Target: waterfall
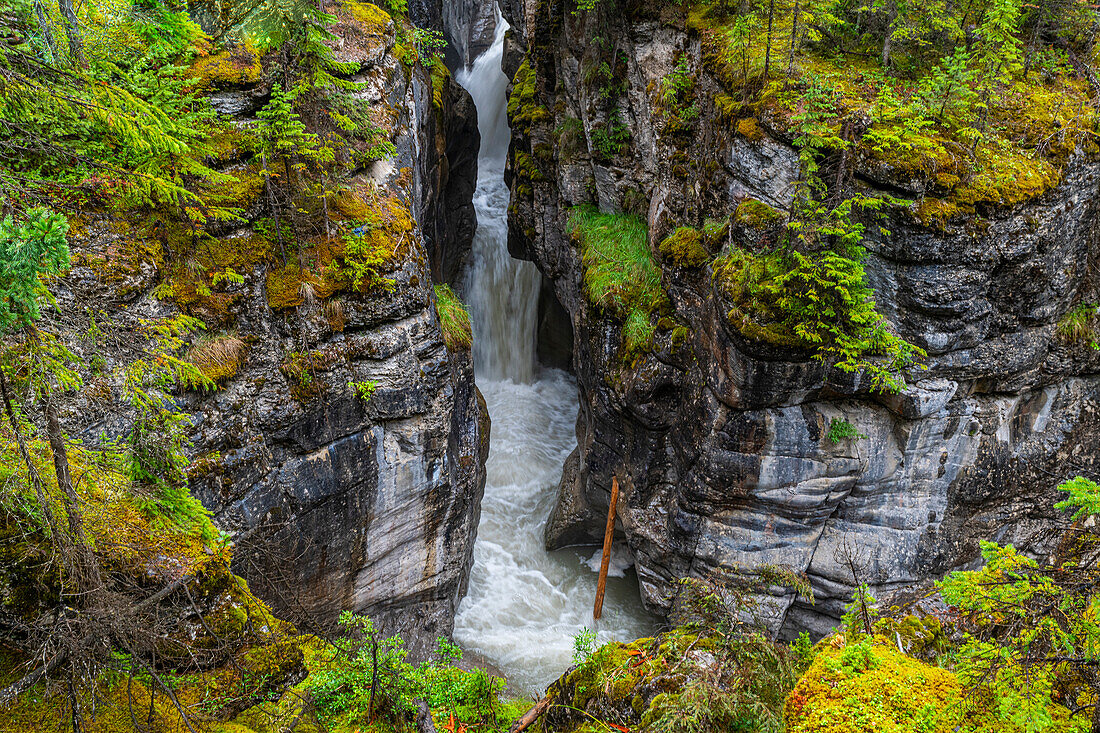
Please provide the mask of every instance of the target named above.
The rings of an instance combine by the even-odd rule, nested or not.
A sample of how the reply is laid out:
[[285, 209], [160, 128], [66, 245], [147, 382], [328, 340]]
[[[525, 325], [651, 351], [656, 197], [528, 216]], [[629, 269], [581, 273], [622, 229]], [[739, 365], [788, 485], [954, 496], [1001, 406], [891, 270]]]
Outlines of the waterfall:
[[533, 264], [512, 259], [507, 252], [507, 212], [509, 193], [502, 178], [510, 137], [506, 112], [507, 79], [500, 68], [506, 26], [499, 11], [494, 44], [457, 77], [476, 102], [482, 139], [478, 183], [474, 199], [479, 221], [465, 291], [473, 322], [475, 371], [492, 419], [491, 449], [487, 464], [487, 480], [468, 594], [458, 610], [454, 635], [462, 647], [506, 675], [513, 694], [538, 694], [571, 664], [574, 637], [583, 627], [595, 628], [601, 641], [636, 638], [652, 632], [653, 621], [641, 608], [636, 579], [626, 576], [627, 557], [615, 556], [602, 619], [596, 624], [591, 617], [600, 552], [569, 550], [549, 554], [544, 548], [543, 527], [557, 496], [555, 489], [564, 461], [576, 445], [574, 425], [578, 407], [575, 382], [564, 372], [539, 368], [534, 357], [540, 276]]
[[507, 250], [507, 209], [510, 195], [502, 177], [511, 134], [508, 124], [506, 92], [508, 80], [501, 68], [504, 38], [507, 25], [498, 14], [494, 42], [490, 49], [476, 59], [469, 70], [460, 72], [457, 79], [470, 93], [478, 110], [481, 139], [478, 182], [473, 199], [479, 222], [472, 249], [472, 262], [465, 292], [469, 301], [474, 330], [478, 335], [473, 347], [475, 368], [479, 379], [493, 381], [508, 379], [525, 384], [534, 380], [537, 307], [540, 278], [534, 264], [512, 259]]

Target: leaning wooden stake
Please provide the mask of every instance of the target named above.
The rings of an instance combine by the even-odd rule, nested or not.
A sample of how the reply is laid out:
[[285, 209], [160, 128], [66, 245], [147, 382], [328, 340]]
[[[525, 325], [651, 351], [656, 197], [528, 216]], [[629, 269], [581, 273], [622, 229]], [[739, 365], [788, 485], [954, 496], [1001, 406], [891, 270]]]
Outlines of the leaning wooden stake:
[[607, 521], [603, 546], [601, 566], [598, 578], [598, 583], [593, 614], [593, 618], [597, 620], [601, 619], [607, 575], [609, 567], [611, 547], [614, 528], [618, 493], [618, 477], [612, 476], [612, 487]]

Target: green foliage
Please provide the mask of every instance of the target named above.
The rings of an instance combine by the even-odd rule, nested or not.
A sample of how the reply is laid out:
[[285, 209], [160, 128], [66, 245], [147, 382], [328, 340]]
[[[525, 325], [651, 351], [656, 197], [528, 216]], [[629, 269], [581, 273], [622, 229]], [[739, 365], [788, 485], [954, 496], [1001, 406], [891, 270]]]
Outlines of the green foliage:
[[[864, 271], [860, 262], [831, 249], [805, 253], [792, 248], [758, 256], [735, 247], [714, 261], [714, 276], [717, 286], [734, 302], [728, 316], [748, 338], [787, 347], [799, 347], [811, 350], [816, 359], [847, 372], [862, 372], [869, 375], [871, 390], [898, 391], [905, 385], [901, 372], [923, 355], [922, 351], [890, 332], [882, 316], [876, 312], [873, 294], [864, 281]], [[806, 228], [798, 227], [797, 237], [807, 238]]]
[[453, 351], [466, 350], [472, 346], [473, 334], [469, 311], [461, 301], [450, 286], [445, 284], [436, 284], [434, 288], [436, 299], [436, 305], [447, 348]]
[[377, 239], [367, 236], [377, 228], [369, 221], [344, 235], [344, 254], [342, 259], [335, 264], [337, 272], [352, 283], [353, 290], [380, 290], [392, 292], [396, 287], [395, 282], [382, 274], [393, 259], [392, 243], [387, 242], [380, 247]]
[[632, 136], [630, 128], [621, 121], [617, 108], [609, 117], [606, 123], [595, 128], [590, 135], [595, 147], [595, 151], [603, 161], [609, 162], [627, 150]]
[[[1059, 721], [1061, 704], [1090, 711], [1097, 705], [1095, 668], [1100, 662], [1100, 594], [1095, 593], [1095, 567], [1088, 562], [1099, 539], [1087, 521], [1063, 541], [1064, 550], [1049, 565], [1027, 556], [1012, 547], [984, 541], [981, 546], [984, 567], [977, 571], [952, 573], [938, 584], [942, 597], [959, 612], [966, 638], [956, 653], [956, 670], [966, 686], [989, 700], [992, 713], [1003, 723], [1029, 732], [1049, 729]], [[1079, 477], [1058, 487], [1070, 497], [1056, 505], [1059, 509], [1073, 511], [1074, 520], [1088, 520], [1100, 509], [1099, 490], [1095, 482]], [[1079, 718], [1084, 729], [1091, 714]]]
[[872, 595], [866, 583], [860, 583], [854, 591], [852, 601], [845, 607], [845, 613], [842, 617], [842, 626], [848, 639], [856, 639], [873, 634], [875, 622], [879, 616], [875, 607], [876, 600]]
[[68, 225], [65, 217], [42, 208], [28, 210], [25, 220], [17, 225], [9, 215], [0, 222], [0, 333], [32, 325], [40, 316], [39, 300], [51, 297], [41, 278], [60, 275], [70, 266], [70, 256], [66, 236]]
[[584, 272], [584, 288], [589, 300], [622, 320], [624, 324], [623, 341], [626, 354], [636, 355], [650, 347], [653, 333], [652, 316], [668, 308], [668, 299], [662, 287], [660, 270], [649, 248], [647, 227], [640, 218], [623, 214], [604, 214], [589, 205], [571, 209], [568, 225], [575, 239], [580, 243]]
[[680, 227], [661, 242], [658, 248], [662, 256], [681, 267], [698, 267], [710, 259], [711, 255], [705, 244], [706, 240], [705, 233], [691, 227]]
[[183, 314], [173, 318], [143, 323], [150, 346], [148, 358], [136, 358], [123, 366], [123, 398], [134, 412], [134, 420], [127, 439], [131, 481], [143, 490], [136, 500], [137, 505], [149, 518], [198, 535], [209, 541], [219, 536], [210, 519], [210, 513], [189, 491], [186, 474], [191, 417], [179, 411], [172, 393], [177, 384], [202, 389], [213, 389], [216, 385], [195, 365], [176, 356], [184, 346], [186, 336], [204, 327], [200, 321]]
[[868, 436], [859, 432], [852, 423], [842, 418], [833, 418], [830, 422], [829, 428], [826, 434], [826, 439], [831, 443], [835, 444], [845, 440], [858, 439], [867, 439]]
[[830, 637], [788, 697], [785, 710], [786, 730], [790, 733], [861, 733], [865, 731], [887, 731], [891, 733], [976, 733], [997, 730], [1007, 733], [1016, 729], [995, 727], [987, 717], [971, 713], [965, 691], [953, 673], [912, 659], [884, 641], [864, 637], [854, 642], [846, 642], [842, 636]]
[[462, 655], [456, 646], [440, 638], [435, 659], [415, 665], [408, 662], [403, 640], [399, 637], [381, 638], [369, 618], [345, 612], [338, 619], [347, 636], [333, 648], [323, 653], [305, 683], [325, 722], [333, 727], [348, 728], [384, 721], [397, 730], [409, 729], [417, 709], [417, 702], [422, 699], [437, 716], [447, 715], [451, 719], [450, 731], [459, 726], [488, 731], [503, 731], [511, 722], [510, 709], [499, 700], [505, 682], [479, 669], [464, 671], [456, 666]]
[[596, 643], [597, 637], [596, 632], [586, 627], [584, 627], [573, 636], [573, 651], [572, 655], [573, 665], [582, 666], [589, 662], [596, 648]]
[[1082, 303], [1065, 314], [1059, 321], [1057, 325], [1057, 334], [1068, 343], [1087, 343], [1091, 348], [1100, 350], [1100, 306], [1094, 303]]
[[1091, 516], [1100, 516], [1100, 486], [1095, 482], [1080, 476], [1060, 485], [1058, 489], [1069, 494], [1069, 498], [1055, 504], [1055, 508], [1064, 511], [1075, 510], [1071, 518], [1076, 521], [1085, 519]]
[[397, 16], [403, 16], [408, 14], [407, 0], [382, 0], [383, 7], [391, 14]]
[[377, 382], [370, 380], [365, 381], [352, 381], [347, 384], [349, 388], [355, 396], [355, 397], [364, 402], [370, 402], [377, 387]]

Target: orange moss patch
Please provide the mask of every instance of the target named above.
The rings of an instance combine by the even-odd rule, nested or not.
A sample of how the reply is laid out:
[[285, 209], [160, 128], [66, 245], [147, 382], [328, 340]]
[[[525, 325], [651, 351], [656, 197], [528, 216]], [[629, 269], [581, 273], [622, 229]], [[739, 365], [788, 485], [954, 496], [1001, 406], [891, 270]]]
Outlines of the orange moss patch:
[[289, 262], [284, 266], [272, 268], [267, 277], [267, 296], [269, 305], [277, 310], [300, 306], [309, 299], [323, 300], [341, 292], [369, 295], [391, 290], [395, 285], [384, 275], [413, 253], [415, 241], [415, 222], [406, 204], [395, 194], [383, 192], [368, 184], [342, 191], [335, 202], [335, 212], [346, 234], [339, 238], [317, 237], [301, 252], [301, 262]]

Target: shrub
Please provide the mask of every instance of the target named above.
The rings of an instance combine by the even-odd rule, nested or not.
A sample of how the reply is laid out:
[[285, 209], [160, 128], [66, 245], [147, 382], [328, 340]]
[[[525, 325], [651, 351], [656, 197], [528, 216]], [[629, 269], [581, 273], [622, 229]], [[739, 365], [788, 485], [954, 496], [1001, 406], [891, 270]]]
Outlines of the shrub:
[[872, 391], [900, 391], [905, 384], [901, 371], [912, 364], [924, 352], [889, 331], [883, 317], [876, 311], [872, 292], [864, 282], [864, 271], [860, 262], [833, 250], [802, 252], [791, 249], [757, 255], [735, 247], [714, 262], [714, 276], [717, 287], [734, 302], [728, 316], [746, 338], [764, 341], [783, 347], [811, 349], [815, 358], [847, 372], [863, 372], [870, 376]]
[[370, 401], [377, 387], [377, 383], [371, 379], [366, 381], [354, 381], [348, 382], [348, 386], [357, 398], [365, 402]]
[[844, 440], [857, 439], [867, 439], [868, 436], [859, 432], [852, 423], [842, 418], [832, 418], [826, 437], [829, 442], [835, 444]]
[[338, 619], [347, 636], [321, 655], [305, 683], [325, 721], [334, 729], [350, 730], [384, 721], [395, 730], [412, 730], [412, 722], [421, 700], [427, 704], [435, 716], [448, 719], [447, 731], [462, 730], [505, 731], [518, 712], [515, 704], [502, 704], [500, 697], [506, 683], [480, 669], [466, 671], [455, 666], [462, 658], [461, 649], [440, 638], [435, 659], [414, 666], [408, 662], [403, 640], [398, 636], [382, 638], [369, 618], [345, 612]]
[[1094, 349], [1100, 350], [1100, 325], [1097, 320], [1100, 315], [1100, 306], [1094, 303], [1084, 303], [1066, 313], [1059, 321], [1057, 325], [1057, 334], [1065, 343], [1087, 343]]

